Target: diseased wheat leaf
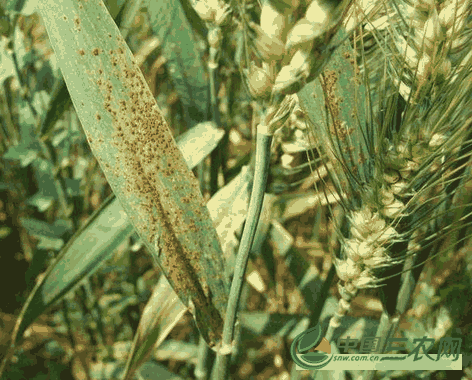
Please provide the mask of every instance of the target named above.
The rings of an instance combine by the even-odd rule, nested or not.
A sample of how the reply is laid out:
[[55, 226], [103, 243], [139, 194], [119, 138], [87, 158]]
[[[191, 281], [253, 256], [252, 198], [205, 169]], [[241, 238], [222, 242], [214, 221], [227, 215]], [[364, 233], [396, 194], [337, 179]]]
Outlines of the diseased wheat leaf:
[[157, 105], [155, 100], [118, 29], [102, 2], [78, 2], [70, 1], [40, 3], [40, 10], [72, 100], [93, 152], [102, 168], [113, 190], [143, 241], [184, 303], [195, 307], [194, 314], [198, 326], [209, 345], [213, 346], [219, 340], [227, 301], [228, 279], [223, 275], [225, 266], [217, 235], [199, 189], [198, 182], [188, 168]]
[[313, 132], [314, 142], [323, 147], [337, 169], [330, 171], [330, 176], [334, 179], [339, 195], [349, 188], [353, 191], [359, 191], [362, 185], [371, 181], [373, 174], [372, 159], [377, 140], [378, 131], [370, 130], [365, 116], [366, 104], [366, 92], [362, 84], [355, 82], [360, 80], [353, 68], [354, 53], [349, 46], [349, 40], [342, 45], [337, 48], [321, 76], [304, 87], [298, 94], [301, 105], [313, 126]]

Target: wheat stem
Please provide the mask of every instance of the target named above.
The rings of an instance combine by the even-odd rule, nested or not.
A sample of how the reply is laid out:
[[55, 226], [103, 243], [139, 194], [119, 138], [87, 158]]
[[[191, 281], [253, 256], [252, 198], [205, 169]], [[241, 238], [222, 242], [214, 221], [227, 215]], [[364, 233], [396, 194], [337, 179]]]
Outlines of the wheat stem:
[[204, 339], [200, 335], [199, 343], [198, 347], [197, 362], [194, 372], [194, 374], [197, 380], [203, 380], [207, 379], [207, 363], [209, 351], [209, 348]]
[[232, 351], [233, 334], [235, 325], [236, 316], [240, 298], [250, 251], [257, 227], [262, 206], [267, 179], [270, 160], [270, 151], [273, 135], [263, 131], [264, 127], [259, 126], [257, 134], [256, 157], [254, 180], [246, 221], [235, 264], [235, 270], [230, 292], [224, 325], [221, 347], [218, 348], [216, 361], [214, 369], [213, 380], [225, 379], [226, 375], [228, 356]]
[[[220, 26], [216, 26], [211, 28], [208, 34], [208, 40], [210, 47], [210, 58], [208, 64], [210, 83], [210, 95], [212, 110], [212, 121], [219, 127], [221, 126], [220, 115], [218, 107], [217, 91], [218, 53], [221, 47], [222, 35]], [[222, 165], [222, 154], [221, 149], [218, 148], [213, 150], [211, 154], [210, 175], [210, 195], [212, 196], [218, 191], [218, 179], [219, 169]]]

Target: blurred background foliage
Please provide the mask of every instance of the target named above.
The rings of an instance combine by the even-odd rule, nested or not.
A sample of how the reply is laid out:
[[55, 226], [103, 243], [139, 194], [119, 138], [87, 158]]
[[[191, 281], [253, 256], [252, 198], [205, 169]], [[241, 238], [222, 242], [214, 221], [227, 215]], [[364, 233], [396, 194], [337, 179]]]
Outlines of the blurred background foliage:
[[[16, 319], [30, 292], [67, 242], [111, 194], [110, 188], [90, 150], [56, 64], [46, 31], [31, 1], [2, 1], [0, 11], [0, 155], [0, 359], [6, 354]], [[325, 324], [334, 311], [339, 292], [332, 282], [330, 247], [337, 243], [332, 239], [333, 223], [328, 217], [328, 209], [311, 187], [319, 173], [312, 173], [300, 123], [294, 118], [291, 126], [278, 135], [274, 145], [265, 210], [253, 249], [243, 296], [239, 350], [232, 358], [231, 371], [234, 379], [289, 379], [293, 364], [289, 352], [290, 343], [297, 334], [320, 320]], [[141, 316], [160, 275], [136, 235], [130, 234], [90, 276], [86, 278], [28, 328], [2, 380], [40, 379], [111, 379], [116, 377], [127, 356]], [[207, 67], [206, 30], [185, 0], [177, 7], [170, 1], [166, 12], [155, 2], [143, 2], [129, 21], [125, 0], [110, 0], [104, 1], [119, 27], [126, 19], [127, 42], [176, 137], [210, 117]], [[428, 263], [414, 294], [411, 307], [400, 326], [402, 335], [410, 339], [427, 335], [438, 338], [450, 336], [463, 338], [462, 353], [472, 352], [472, 342], [469, 334], [472, 321], [472, 262], [471, 247], [468, 242], [458, 254]], [[218, 149], [223, 153], [218, 179], [219, 188], [231, 182], [251, 160], [255, 123], [252, 115], [258, 104], [252, 101], [239, 69], [239, 62], [243, 60], [242, 31], [236, 30], [225, 33], [218, 77], [218, 94], [221, 125], [225, 132]], [[188, 312], [177, 324], [164, 342], [153, 350], [151, 359], [139, 370], [139, 379], [195, 379], [200, 336]], [[344, 320], [342, 336], [363, 337], [374, 331], [382, 310], [376, 290], [362, 290], [354, 301], [349, 317]], [[463, 373], [390, 371], [378, 374], [379, 378], [426, 379], [472, 378], [472, 372], [469, 366]], [[210, 160], [206, 159], [194, 169], [207, 201], [213, 194], [210, 184]], [[249, 1], [245, 3], [247, 17], [257, 19], [257, 3]], [[327, 298], [323, 308], [317, 302], [319, 293]], [[359, 374], [350, 370], [345, 378], [355, 378]], [[240, 228], [234, 231], [238, 239]], [[464, 356], [464, 368], [469, 364]], [[466, 187], [464, 197], [471, 191]]]

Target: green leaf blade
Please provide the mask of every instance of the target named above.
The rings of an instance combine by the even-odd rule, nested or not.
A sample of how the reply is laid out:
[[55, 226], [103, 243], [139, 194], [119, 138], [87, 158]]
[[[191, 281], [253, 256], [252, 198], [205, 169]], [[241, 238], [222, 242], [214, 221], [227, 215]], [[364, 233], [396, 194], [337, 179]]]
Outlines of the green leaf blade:
[[216, 232], [200, 192], [198, 183], [188, 168], [156, 103], [124, 40], [102, 2], [77, 3], [69, 0], [41, 3], [40, 9], [72, 99], [93, 152], [97, 158], [113, 190], [145, 244], [161, 267], [172, 286], [186, 305], [193, 304], [198, 312], [197, 325], [208, 343], [213, 346], [219, 339], [222, 327], [222, 318], [227, 304], [228, 282], [225, 274], [223, 257]]

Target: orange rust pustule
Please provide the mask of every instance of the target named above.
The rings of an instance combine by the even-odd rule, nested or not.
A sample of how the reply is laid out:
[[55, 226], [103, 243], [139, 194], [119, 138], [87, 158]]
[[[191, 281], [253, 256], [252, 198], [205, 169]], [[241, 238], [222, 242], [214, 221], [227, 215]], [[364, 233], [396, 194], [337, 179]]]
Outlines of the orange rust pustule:
[[81, 30], [81, 21], [77, 14], [74, 18], [74, 24], [76, 29], [80, 32]]
[[[203, 318], [213, 325], [211, 331], [221, 333], [223, 322], [218, 312], [210, 301], [210, 291], [199, 261], [201, 253], [200, 249], [193, 251], [181, 243], [196, 231], [200, 216], [205, 205], [202, 198], [198, 196], [200, 190], [198, 183], [189, 170], [179, 151], [175, 147], [175, 143], [165, 121], [158, 110], [154, 99], [135, 65], [126, 55], [123, 46], [117, 48], [109, 51], [109, 57], [112, 68], [112, 73], [122, 80], [128, 92], [118, 94], [114, 89], [111, 80], [103, 78], [96, 82], [104, 97], [103, 110], [111, 116], [114, 129], [112, 145], [118, 149], [115, 168], [110, 171], [115, 175], [123, 177], [125, 184], [124, 189], [125, 195], [132, 200], [140, 199], [136, 204], [142, 220], [135, 220], [140, 229], [141, 235], [158, 250], [165, 253], [161, 263], [166, 274], [173, 287], [186, 298], [186, 304], [191, 298], [197, 310], [210, 313]], [[197, 201], [198, 206], [186, 215], [178, 208], [171, 206], [175, 197], [186, 199], [185, 205]], [[190, 184], [190, 186], [175, 186], [173, 182]], [[169, 187], [173, 189], [174, 193], [161, 190]], [[210, 340], [217, 341], [219, 337], [214, 336]], [[201, 249], [213, 249], [213, 247], [201, 247]], [[188, 175], [192, 176], [189, 182]]]

